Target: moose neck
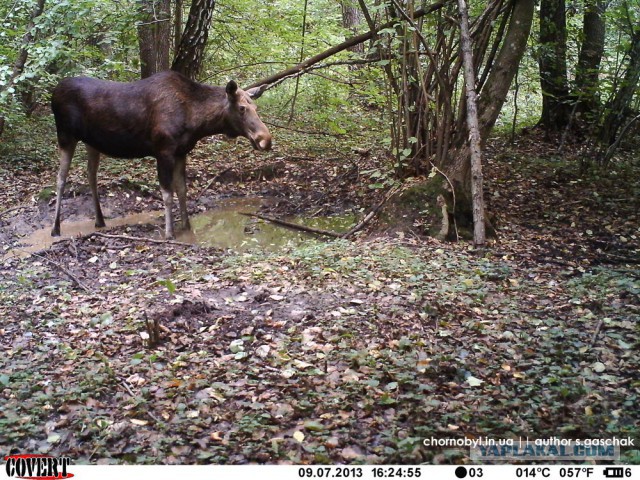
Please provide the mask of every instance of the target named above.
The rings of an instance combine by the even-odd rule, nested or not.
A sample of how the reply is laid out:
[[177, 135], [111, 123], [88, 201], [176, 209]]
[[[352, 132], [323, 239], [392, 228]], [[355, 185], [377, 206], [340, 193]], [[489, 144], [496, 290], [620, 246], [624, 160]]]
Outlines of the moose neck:
[[226, 94], [223, 88], [200, 85], [201, 89], [201, 93], [193, 111], [194, 115], [194, 124], [197, 125], [196, 129], [197, 133], [200, 138], [222, 133], [227, 133], [228, 128], [226, 110], [227, 101]]

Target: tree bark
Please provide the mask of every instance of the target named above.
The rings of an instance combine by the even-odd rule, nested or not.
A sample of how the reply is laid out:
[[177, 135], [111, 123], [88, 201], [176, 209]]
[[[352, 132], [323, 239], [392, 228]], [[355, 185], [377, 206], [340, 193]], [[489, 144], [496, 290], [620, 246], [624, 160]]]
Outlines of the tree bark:
[[540, 79], [543, 98], [543, 103], [540, 124], [545, 131], [557, 131], [568, 123], [570, 110], [568, 103], [568, 81], [567, 77], [566, 44], [567, 31], [566, 26], [566, 13], [565, 0], [541, 0], [540, 11], [540, 46], [539, 61]]
[[501, 48], [496, 58], [492, 69], [480, 94], [478, 107], [479, 113], [479, 123], [482, 142], [486, 140], [496, 121], [514, 78], [518, 70], [520, 61], [526, 49], [533, 18], [535, 0], [515, 0], [508, 28]]
[[174, 29], [173, 33], [174, 45], [174, 51], [177, 52], [179, 48], [180, 43], [183, 29], [183, 0], [175, 0], [174, 21]]
[[180, 43], [174, 58], [171, 69], [179, 72], [192, 79], [196, 79], [202, 67], [205, 49], [210, 25], [215, 4], [215, 0], [192, 0], [191, 6], [186, 26], [182, 34]]
[[579, 54], [576, 72], [575, 89], [573, 96], [578, 102], [577, 110], [588, 115], [593, 115], [599, 108], [599, 80], [600, 64], [604, 53], [605, 33], [605, 23], [604, 14], [606, 7], [604, 0], [585, 0], [585, 7], [582, 32], [583, 42]]
[[[518, 70], [520, 61], [525, 51], [533, 19], [535, 0], [515, 0], [508, 27], [500, 50], [496, 58], [492, 69], [479, 95], [478, 102], [478, 121], [481, 141], [485, 142], [493, 127], [508, 93], [511, 84]], [[471, 189], [470, 160], [470, 151], [466, 144], [457, 143], [455, 152], [450, 155], [449, 159], [442, 168], [452, 183], [458, 200], [458, 204], [463, 210], [467, 210], [464, 205], [471, 203], [470, 195]]]
[[138, 34], [140, 57], [141, 78], [145, 78], [161, 71], [168, 70], [169, 66], [170, 35], [171, 29], [170, 0], [141, 0], [140, 4], [141, 16], [141, 22], [138, 27]]
[[[352, 1], [354, 0], [341, 0], [342, 18], [342, 23], [343, 27], [349, 30], [352, 34], [356, 34], [361, 21], [362, 14]], [[355, 53], [364, 53], [364, 43], [360, 43], [348, 48], [349, 50]]]
[[458, 0], [461, 21], [460, 26], [461, 46], [466, 94], [467, 125], [469, 133], [470, 167], [471, 171], [471, 186], [474, 232], [474, 244], [481, 247], [486, 243], [485, 220], [485, 212], [483, 192], [482, 153], [480, 132], [478, 122], [476, 91], [476, 79], [469, 28], [468, 12], [465, 0]]

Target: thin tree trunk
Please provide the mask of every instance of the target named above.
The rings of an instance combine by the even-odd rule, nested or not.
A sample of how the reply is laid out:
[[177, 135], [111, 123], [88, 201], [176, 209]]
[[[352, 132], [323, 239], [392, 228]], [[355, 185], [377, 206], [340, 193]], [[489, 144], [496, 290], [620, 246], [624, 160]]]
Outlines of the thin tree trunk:
[[465, 0], [458, 0], [461, 21], [460, 22], [461, 47], [466, 93], [467, 124], [469, 133], [469, 143], [470, 157], [472, 206], [474, 230], [474, 244], [481, 247], [486, 243], [485, 220], [485, 212], [483, 192], [482, 155], [481, 141], [478, 119], [476, 91], [476, 79], [469, 28], [469, 23], [467, 7]]
[[215, 0], [192, 0], [189, 16], [177, 50], [175, 56], [171, 69], [179, 72], [192, 79], [196, 79], [202, 67], [205, 49], [213, 12], [215, 5]]
[[515, 0], [514, 5], [506, 35], [502, 46], [487, 80], [482, 90], [478, 104], [480, 133], [483, 142], [485, 142], [497, 119], [508, 92], [519, 67], [520, 60], [525, 52], [533, 18], [535, 0]]
[[632, 100], [640, 79], [640, 32], [633, 34], [628, 56], [629, 62], [624, 78], [612, 101], [608, 104], [606, 109], [609, 113], [606, 117], [599, 134], [599, 141], [602, 147], [602, 152], [599, 160], [602, 161], [604, 154], [609, 146], [614, 143], [618, 132], [620, 128], [625, 122], [626, 111]]
[[175, 0], [174, 23], [174, 36], [173, 34], [174, 41], [174, 52], [178, 51], [181, 40], [182, 33], [183, 29], [183, 0]]
[[[359, 9], [355, 5], [353, 0], [341, 0], [342, 18], [342, 23], [343, 27], [349, 30], [352, 34], [356, 34], [359, 26], [361, 22], [362, 14]], [[360, 43], [349, 48], [349, 51], [356, 53], [364, 53], [364, 44]]]

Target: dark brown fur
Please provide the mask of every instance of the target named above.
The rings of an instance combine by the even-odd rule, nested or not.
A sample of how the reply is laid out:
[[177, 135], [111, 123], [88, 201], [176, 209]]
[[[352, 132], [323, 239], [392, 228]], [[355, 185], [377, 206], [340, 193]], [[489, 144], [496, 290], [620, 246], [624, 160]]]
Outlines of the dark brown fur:
[[186, 185], [184, 176], [187, 155], [201, 138], [218, 133], [231, 137], [243, 136], [249, 139], [254, 148], [267, 151], [271, 146], [271, 135], [257, 114], [255, 105], [251, 97], [257, 98], [261, 92], [257, 89], [244, 92], [232, 81], [225, 88], [208, 86], [194, 82], [175, 72], [167, 71], [139, 81], [128, 83], [111, 82], [83, 77], [63, 79], [53, 92], [52, 109], [55, 117], [58, 141], [61, 153], [56, 214], [52, 235], [59, 235], [61, 198], [70, 162], [78, 141], [86, 143], [89, 156], [89, 178], [96, 210], [96, 226], [105, 226], [97, 194], [95, 174], [98, 166], [100, 153], [121, 158], [155, 157], [157, 161], [158, 175], [165, 202], [166, 236], [173, 237], [173, 221], [171, 211], [173, 191], [178, 194], [183, 227], [189, 227], [186, 209]]

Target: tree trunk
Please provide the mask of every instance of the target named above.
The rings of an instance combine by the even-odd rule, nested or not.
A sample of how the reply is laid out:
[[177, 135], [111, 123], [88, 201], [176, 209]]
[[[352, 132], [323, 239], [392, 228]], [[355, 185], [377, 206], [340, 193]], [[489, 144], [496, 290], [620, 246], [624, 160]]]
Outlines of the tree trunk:
[[468, 12], [465, 0], [458, 0], [461, 20], [460, 25], [461, 47], [465, 81], [466, 99], [467, 121], [469, 136], [472, 206], [474, 230], [474, 244], [481, 247], [486, 243], [485, 222], [485, 213], [483, 191], [482, 156], [481, 141], [478, 119], [476, 92], [476, 79], [469, 28]]
[[[478, 108], [479, 114], [478, 118], [481, 141], [485, 142], [493, 127], [508, 93], [511, 84], [518, 70], [520, 61], [526, 49], [533, 18], [535, 0], [515, 0], [508, 28], [500, 50], [496, 58], [490, 73], [479, 95]], [[471, 201], [470, 151], [466, 142], [456, 142], [456, 149], [443, 169], [453, 185], [457, 199], [457, 206], [464, 212], [469, 212]]]
[[205, 49], [210, 25], [215, 4], [215, 0], [192, 0], [192, 2], [186, 26], [182, 34], [180, 43], [175, 56], [171, 69], [179, 72], [192, 79], [196, 79], [202, 67]]
[[174, 21], [174, 30], [173, 34], [174, 42], [174, 51], [177, 52], [179, 48], [180, 43], [183, 29], [183, 0], [175, 0]]
[[[343, 27], [349, 30], [352, 34], [356, 34], [361, 21], [361, 13], [352, 0], [341, 0], [342, 20]], [[360, 43], [349, 47], [349, 51], [357, 53], [364, 53], [364, 43]]]
[[566, 51], [566, 17], [565, 0], [541, 0], [540, 13], [540, 46], [539, 61], [540, 79], [543, 98], [543, 104], [540, 125], [547, 132], [559, 130], [566, 125], [569, 119], [568, 90]]
[[640, 80], [640, 31], [636, 33], [632, 31], [632, 39], [628, 54], [629, 62], [624, 78], [612, 101], [608, 104], [606, 110], [608, 113], [605, 118], [604, 122], [599, 134], [599, 142], [602, 148], [599, 160], [602, 160], [606, 151], [610, 145], [614, 143], [618, 132], [625, 122], [625, 119], [628, 115], [628, 110], [637, 88]]
[[138, 33], [140, 57], [141, 78], [145, 78], [161, 71], [168, 70], [169, 66], [170, 35], [171, 31], [170, 14], [170, 0], [142, 0], [140, 5], [141, 15], [141, 22], [138, 27]]
[[514, 78], [518, 70], [520, 61], [525, 52], [533, 18], [535, 0], [515, 0], [511, 17], [505, 38], [488, 77], [480, 93], [479, 106], [479, 123], [482, 142], [486, 141], [496, 121]]
[[583, 42], [579, 54], [576, 72], [575, 89], [573, 96], [578, 102], [577, 110], [582, 113], [591, 116], [597, 112], [599, 105], [599, 83], [598, 78], [600, 70], [600, 64], [604, 53], [605, 31], [605, 23], [604, 14], [606, 7], [604, 0], [586, 0], [583, 22]]

